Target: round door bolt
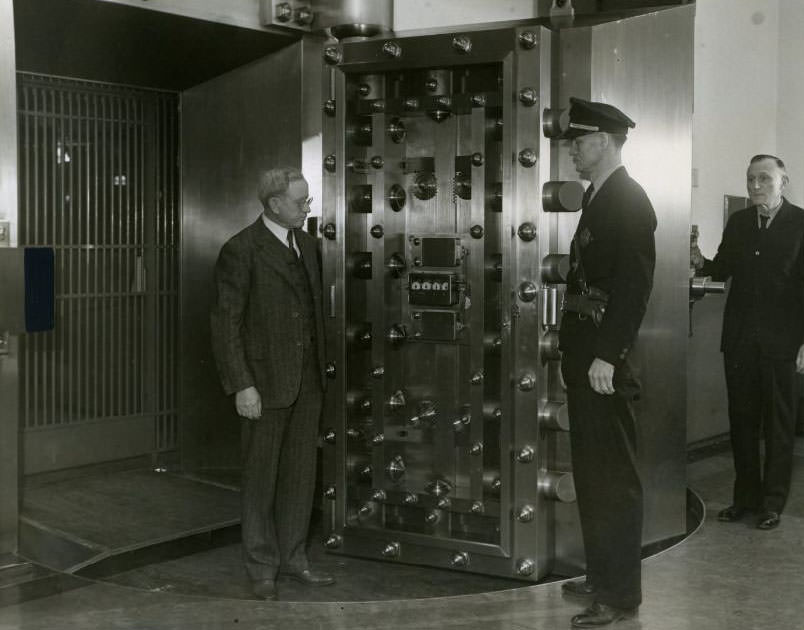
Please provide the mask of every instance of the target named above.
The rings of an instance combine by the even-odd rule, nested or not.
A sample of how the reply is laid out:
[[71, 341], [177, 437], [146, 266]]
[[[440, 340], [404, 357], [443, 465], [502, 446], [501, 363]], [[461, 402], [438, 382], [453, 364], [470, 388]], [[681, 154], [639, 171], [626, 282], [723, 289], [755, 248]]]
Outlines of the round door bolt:
[[382, 47], [382, 52], [388, 57], [393, 58], [397, 58], [401, 56], [402, 52], [402, 48], [397, 42], [393, 41], [386, 41]]
[[341, 547], [343, 543], [343, 540], [341, 536], [337, 534], [332, 534], [327, 538], [325, 542], [325, 546], [329, 549], [336, 549]]
[[472, 49], [472, 42], [470, 38], [466, 36], [461, 35], [453, 38], [452, 43], [453, 48], [460, 54], [468, 54]]
[[520, 46], [524, 49], [528, 50], [533, 48], [537, 45], [538, 41], [538, 37], [534, 32], [530, 31], [523, 31], [519, 36], [519, 40]]
[[343, 59], [343, 55], [341, 51], [336, 47], [329, 46], [325, 48], [323, 52], [325, 62], [331, 65], [335, 65], [340, 63]]
[[522, 104], [527, 107], [532, 107], [538, 103], [538, 93], [534, 88], [530, 87], [524, 87], [519, 92], [519, 99]]
[[535, 166], [538, 160], [537, 154], [533, 149], [527, 148], [519, 152], [518, 156], [518, 160], [523, 167], [530, 168]]
[[281, 2], [276, 5], [275, 12], [275, 16], [277, 21], [282, 23], [290, 21], [293, 15], [293, 11], [290, 3], [286, 2]]
[[517, 574], [521, 576], [529, 576], [534, 572], [535, 568], [535, 563], [530, 559], [524, 558], [526, 559], [520, 559], [517, 563]]
[[536, 238], [537, 232], [536, 226], [532, 223], [526, 222], [520, 225], [517, 232], [519, 236], [523, 241], [528, 242], [532, 241]]

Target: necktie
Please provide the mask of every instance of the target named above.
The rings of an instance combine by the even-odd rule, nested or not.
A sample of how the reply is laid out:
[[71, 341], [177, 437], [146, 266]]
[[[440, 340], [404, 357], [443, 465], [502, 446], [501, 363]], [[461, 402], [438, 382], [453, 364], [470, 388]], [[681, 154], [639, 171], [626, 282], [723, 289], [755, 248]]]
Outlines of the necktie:
[[289, 229], [287, 233], [287, 240], [288, 246], [292, 254], [295, 261], [298, 261], [299, 257], [298, 253], [295, 248], [294, 243], [293, 230]]
[[594, 192], [594, 184], [591, 184], [585, 191], [582, 198], [582, 209], [585, 209], [587, 207]]
[[769, 216], [764, 214], [760, 214], [759, 216], [760, 222], [760, 230], [765, 230], [767, 227], [768, 219], [769, 221]]

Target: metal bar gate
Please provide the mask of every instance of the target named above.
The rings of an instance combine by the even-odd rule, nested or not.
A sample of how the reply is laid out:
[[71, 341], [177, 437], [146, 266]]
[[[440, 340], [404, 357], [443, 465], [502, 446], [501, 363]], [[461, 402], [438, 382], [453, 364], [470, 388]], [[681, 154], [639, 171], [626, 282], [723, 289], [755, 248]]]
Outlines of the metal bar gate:
[[21, 351], [21, 412], [26, 474], [170, 450], [176, 448], [178, 287], [178, 99], [176, 94], [21, 73], [18, 77], [20, 227], [19, 244], [55, 248], [56, 326], [53, 332], [27, 336]]

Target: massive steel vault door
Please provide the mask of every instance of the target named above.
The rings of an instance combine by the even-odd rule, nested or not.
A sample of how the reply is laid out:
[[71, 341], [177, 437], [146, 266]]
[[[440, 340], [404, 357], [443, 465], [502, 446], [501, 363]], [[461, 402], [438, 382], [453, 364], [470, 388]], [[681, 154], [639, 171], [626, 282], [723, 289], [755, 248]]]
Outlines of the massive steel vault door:
[[[558, 99], [558, 35], [539, 25], [499, 30], [349, 43], [326, 48], [324, 137], [323, 272], [328, 298], [329, 389], [324, 424], [324, 502], [329, 530], [325, 545], [334, 552], [532, 579], [581, 563], [582, 554], [569, 455], [568, 425], [557, 352], [558, 311], [567, 261], [567, 211], [579, 210], [583, 189], [578, 181], [557, 181], [567, 154], [552, 137], [556, 132], [552, 101]], [[677, 534], [684, 519], [669, 528]]]

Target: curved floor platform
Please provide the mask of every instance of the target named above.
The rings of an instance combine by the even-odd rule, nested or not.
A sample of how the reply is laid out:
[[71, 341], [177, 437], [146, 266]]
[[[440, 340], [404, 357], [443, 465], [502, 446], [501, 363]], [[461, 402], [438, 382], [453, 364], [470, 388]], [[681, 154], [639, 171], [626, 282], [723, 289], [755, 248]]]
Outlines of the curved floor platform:
[[[97, 582], [64, 593], [0, 608], [0, 629], [23, 629], [138, 630], [235, 628], [252, 630], [381, 629], [550, 630], [569, 627], [569, 619], [583, 604], [563, 598], [559, 582], [453, 597], [437, 597], [376, 602], [286, 602], [264, 603], [234, 599], [180, 595], [163, 590], [151, 591]], [[804, 564], [800, 556], [804, 535], [804, 443], [798, 440], [794, 489], [780, 527], [768, 533], [754, 529], [752, 521], [723, 525], [713, 515], [729, 501], [732, 472], [728, 455], [712, 456], [689, 465], [689, 484], [707, 503], [707, 518], [698, 531], [680, 544], [643, 562], [644, 603], [637, 618], [616, 624], [616, 630], [708, 630], [789, 629], [800, 628], [804, 614]]]

